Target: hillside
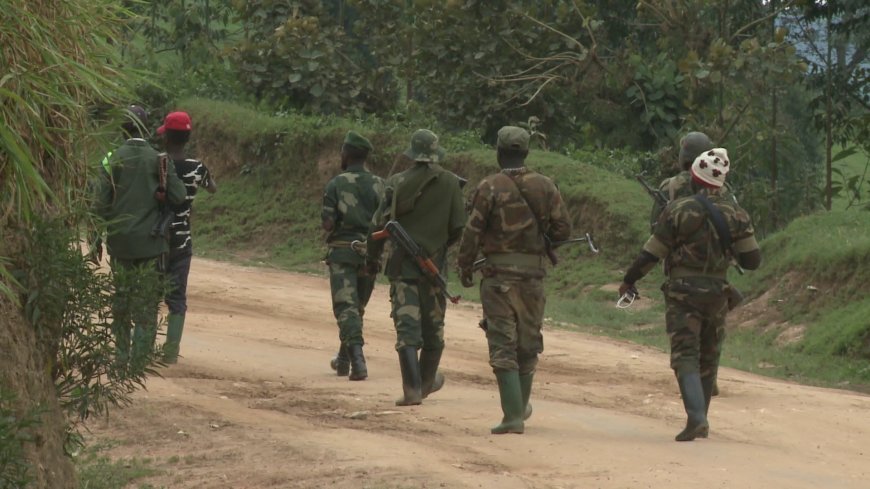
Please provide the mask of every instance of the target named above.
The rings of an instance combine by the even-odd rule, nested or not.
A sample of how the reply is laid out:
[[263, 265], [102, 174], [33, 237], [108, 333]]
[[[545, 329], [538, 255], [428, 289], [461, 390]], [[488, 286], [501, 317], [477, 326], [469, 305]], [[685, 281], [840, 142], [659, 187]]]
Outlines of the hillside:
[[[318, 273], [326, 272], [319, 262], [324, 252], [319, 224], [319, 196], [325, 184], [337, 171], [340, 142], [347, 129], [360, 129], [377, 147], [369, 163], [375, 174], [387, 175], [414, 128], [375, 120], [358, 123], [341, 119], [294, 116], [271, 117], [231, 104], [189, 98], [178, 105], [191, 113], [195, 122], [195, 150], [218, 177], [221, 191], [198, 200], [196, 212], [196, 247], [202, 255]], [[838, 212], [803, 217], [762, 243], [766, 263], [760, 272], [733, 279], [753, 299], [734, 314], [724, 362], [742, 369], [812, 382], [864, 384], [870, 382], [870, 356], [867, 352], [870, 302], [860, 291], [868, 273], [870, 213]], [[637, 166], [630, 156], [602, 152], [574, 153], [574, 159], [554, 153], [532, 151], [528, 165], [552, 177], [561, 188], [573, 216], [575, 233], [592, 232], [603, 252], [594, 256], [583, 246], [560, 250], [562, 263], [550, 272], [548, 310], [549, 319], [565, 327], [617, 336], [665, 348], [666, 340], [661, 326], [663, 308], [658, 290], [662, 277], [657, 270], [641, 284], [642, 300], [628, 312], [613, 308], [615, 285], [647, 235], [648, 197], [635, 182], [601, 168], [614, 166], [612, 158], [623, 158], [622, 167]], [[459, 136], [442, 140], [450, 155], [444, 166], [470, 180], [466, 193], [483, 176], [496, 169], [493, 151], [469, 140], [474, 138]], [[464, 297], [474, 301], [477, 291], [465, 288]]]

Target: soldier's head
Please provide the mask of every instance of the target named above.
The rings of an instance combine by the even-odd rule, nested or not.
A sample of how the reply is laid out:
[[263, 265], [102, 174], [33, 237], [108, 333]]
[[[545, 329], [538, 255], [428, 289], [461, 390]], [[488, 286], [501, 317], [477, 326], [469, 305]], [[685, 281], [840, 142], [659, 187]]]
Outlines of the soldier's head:
[[698, 188], [704, 188], [714, 190], [720, 189], [725, 183], [726, 177], [730, 170], [730, 161], [728, 157], [727, 150], [723, 148], [714, 148], [698, 156], [692, 164], [690, 170], [692, 177], [693, 185]]
[[348, 165], [356, 163], [364, 163], [370, 153], [373, 149], [371, 142], [366, 138], [354, 131], [348, 131], [342, 145], [341, 154], [341, 166], [342, 170], [346, 169]]
[[430, 130], [426, 129], [419, 129], [412, 134], [409, 148], [402, 154], [413, 161], [420, 163], [442, 163], [447, 153], [440, 147], [438, 136]]
[[121, 126], [126, 138], [143, 138], [146, 133], [147, 117], [147, 112], [141, 107], [137, 105], [129, 105], [126, 110], [125, 119]]
[[497, 142], [497, 157], [499, 165], [503, 168], [518, 168], [523, 166], [529, 151], [530, 134], [525, 129], [514, 126], [504, 126], [498, 131]]
[[701, 132], [689, 132], [680, 140], [679, 165], [682, 170], [688, 171], [697, 157], [704, 152], [713, 149], [714, 145], [711, 139], [705, 134]]
[[162, 125], [156, 131], [158, 135], [163, 135], [168, 149], [181, 148], [189, 141], [192, 128], [190, 115], [185, 112], [178, 111], [167, 114]]

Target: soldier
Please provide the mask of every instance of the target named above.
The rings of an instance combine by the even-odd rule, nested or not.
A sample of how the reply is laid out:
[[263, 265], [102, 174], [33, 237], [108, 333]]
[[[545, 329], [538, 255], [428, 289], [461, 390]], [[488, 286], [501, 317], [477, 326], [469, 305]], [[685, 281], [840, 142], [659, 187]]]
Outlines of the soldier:
[[166, 339], [163, 349], [163, 361], [168, 364], [177, 363], [187, 307], [187, 287], [193, 251], [191, 221], [192, 205], [200, 187], [211, 193], [217, 192], [217, 186], [208, 168], [199, 160], [186, 158], [185, 147], [190, 138], [192, 128], [190, 116], [185, 112], [172, 112], [165, 117], [164, 124], [157, 129], [157, 133], [164, 136], [167, 153], [174, 163], [177, 174], [185, 186], [186, 198], [184, 202], [171, 208], [173, 215], [170, 231], [170, 248], [167, 271], [172, 287], [164, 299], [169, 309]]
[[662, 288], [666, 304], [666, 325], [671, 347], [671, 367], [676, 375], [687, 415], [686, 428], [675, 437], [676, 441], [690, 441], [698, 437], [707, 437], [709, 430], [707, 417], [725, 333], [725, 318], [728, 308], [729, 285], [725, 276], [733, 256], [745, 269], [755, 270], [760, 265], [761, 257], [749, 215], [734, 201], [721, 195], [730, 164], [725, 148], [717, 148], [698, 155], [691, 167], [690, 173], [695, 196], [677, 199], [667, 205], [659, 218], [653, 234], [625, 275], [619, 293], [624, 294], [661, 259], [665, 260], [668, 279]]
[[558, 241], [567, 239], [570, 234], [570, 223], [566, 207], [557, 188], [549, 178], [528, 169], [524, 164], [529, 148], [529, 133], [518, 127], [507, 126], [498, 130], [497, 157], [502, 172], [487, 177], [480, 182], [471, 200], [471, 215], [463, 233], [458, 260], [463, 287], [473, 286], [473, 264], [480, 250], [486, 259], [479, 293], [483, 306], [491, 366], [497, 378], [503, 414], [502, 422], [490, 430], [492, 434], [524, 433], [524, 419], [531, 415], [530, 394], [539, 353], [543, 351], [542, 327], [545, 302], [542, 280], [545, 275], [547, 240]]
[[[166, 237], [154, 232], [161, 219], [161, 208], [166, 205], [178, 205], [183, 203], [186, 195], [183, 182], [178, 178], [172, 159], [162, 159], [143, 137], [143, 130], [148, 119], [145, 110], [138, 106], [129, 106], [130, 120], [121, 125], [127, 140], [108, 159], [107, 172], [98, 184], [97, 213], [108, 223], [107, 244], [113, 274], [117, 278], [132, 271], [156, 270], [161, 274], [165, 272], [164, 259], [170, 248]], [[131, 342], [133, 347], [132, 357], [136, 368], [145, 367], [139, 363], [153, 346], [156, 338], [159, 294], [153, 298], [134, 297], [140, 290], [132, 284], [119, 280], [113, 306], [113, 328], [119, 363], [126, 364], [130, 359]], [[98, 240], [92, 253], [97, 260], [102, 253], [102, 244]], [[165, 179], [162, 175], [161, 161], [166, 161]], [[132, 339], [130, 329], [134, 328]]]
[[367, 369], [363, 352], [363, 314], [374, 288], [377, 268], [368, 269], [365, 265], [364, 243], [374, 214], [381, 205], [384, 189], [382, 179], [368, 171], [365, 166], [366, 159], [373, 148], [369, 140], [351, 130], [345, 137], [341, 152], [341, 165], [342, 173], [333, 178], [327, 185], [323, 196], [322, 227], [328, 234], [327, 245], [329, 249], [326, 261], [329, 267], [333, 309], [339, 328], [340, 346], [338, 354], [331, 362], [331, 367], [341, 376], [349, 376], [349, 380], [363, 380], [367, 378]]
[[[403, 154], [415, 163], [412, 167], [388, 179], [385, 201], [373, 224], [372, 231], [380, 229], [388, 219], [396, 220], [442, 271], [446, 268], [447, 248], [459, 240], [466, 219], [459, 178], [439, 165], [446, 153], [438, 146], [438, 137], [431, 131], [422, 129], [413, 133], [410, 148]], [[441, 290], [427, 280], [412, 258], [401, 249], [393, 247], [384, 271], [391, 281], [390, 293], [393, 319], [397, 335], [396, 349], [399, 357], [404, 396], [396, 401], [396, 406], [421, 405], [422, 399], [441, 388], [445, 380], [438, 370], [444, 346], [443, 332], [446, 303]], [[373, 269], [379, 266], [384, 241], [374, 241], [369, 238], [367, 265]]]
[[[695, 191], [692, 186], [692, 180], [690, 168], [695, 159], [704, 152], [713, 149], [714, 145], [712, 141], [705, 133], [692, 131], [686, 134], [681, 140], [678, 161], [680, 173], [662, 181], [658, 189], [670, 203], [679, 198], [695, 195]], [[654, 200], [651, 215], [651, 226], [654, 231], [656, 221], [664, 208], [659, 202]], [[719, 190], [721, 197], [730, 197], [735, 200], [727, 184]], [[717, 379], [714, 379], [712, 393], [713, 397], [719, 395]]]

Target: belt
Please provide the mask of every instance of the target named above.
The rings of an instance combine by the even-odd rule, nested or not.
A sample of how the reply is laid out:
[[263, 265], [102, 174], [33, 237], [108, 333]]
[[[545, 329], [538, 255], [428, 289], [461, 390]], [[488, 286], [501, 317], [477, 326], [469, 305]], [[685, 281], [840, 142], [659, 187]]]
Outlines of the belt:
[[486, 255], [486, 265], [491, 266], [511, 266], [535, 268], [543, 269], [545, 265], [544, 256], [536, 254], [514, 253], [493, 253]]
[[671, 279], [675, 279], [689, 277], [707, 277], [725, 280], [727, 279], [727, 269], [718, 271], [712, 270], [705, 271], [701, 269], [692, 268], [680, 266], [672, 267], [668, 272], [668, 277]]
[[366, 251], [366, 241], [355, 240], [353, 241], [333, 241], [327, 243], [327, 247], [331, 249], [350, 249], [360, 255], [365, 257]]

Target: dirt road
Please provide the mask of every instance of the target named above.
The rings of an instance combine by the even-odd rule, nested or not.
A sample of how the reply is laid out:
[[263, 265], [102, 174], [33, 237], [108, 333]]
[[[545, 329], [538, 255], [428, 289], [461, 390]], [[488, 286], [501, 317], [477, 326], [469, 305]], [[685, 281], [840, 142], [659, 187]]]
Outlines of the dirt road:
[[146, 482], [172, 488], [693, 488], [870, 488], [870, 397], [850, 392], [799, 386], [725, 369], [721, 374], [722, 396], [711, 405], [711, 438], [686, 444], [672, 441], [685, 419], [677, 388], [663, 352], [571, 332], [548, 330], [533, 394], [534, 416], [527, 422], [525, 435], [491, 436], [488, 429], [501, 417], [494, 378], [486, 362], [486, 342], [476, 324], [480, 310], [474, 306], [449, 309], [443, 365], [446, 387], [418, 407], [398, 408], [392, 402], [401, 389], [386, 287], [378, 286], [367, 313], [366, 345], [370, 379], [360, 383], [336, 377], [327, 365], [337, 346], [337, 330], [331, 312], [326, 279], [195, 259], [191, 279], [190, 307], [180, 363], [149, 382], [147, 392], [137, 393], [135, 404], [91, 425], [91, 441], [115, 445], [111, 457], [150, 457], [161, 473]]

